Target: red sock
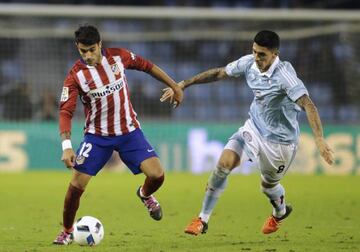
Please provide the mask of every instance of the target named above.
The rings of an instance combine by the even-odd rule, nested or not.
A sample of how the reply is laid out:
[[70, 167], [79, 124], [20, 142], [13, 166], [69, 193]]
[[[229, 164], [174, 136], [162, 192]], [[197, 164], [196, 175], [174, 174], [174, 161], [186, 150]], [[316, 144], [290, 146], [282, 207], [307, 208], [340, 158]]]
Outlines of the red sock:
[[70, 183], [65, 197], [63, 213], [63, 221], [64, 231], [71, 233], [73, 229], [73, 225], [75, 218], [76, 213], [79, 207], [80, 202], [80, 198], [83, 192], [84, 191], [80, 189], [73, 186]]
[[146, 197], [150, 196], [152, 194], [158, 190], [158, 188], [160, 188], [163, 183], [164, 179], [164, 173], [163, 175], [157, 178], [154, 178], [146, 177], [144, 184], [142, 187], [142, 195], [144, 195]]

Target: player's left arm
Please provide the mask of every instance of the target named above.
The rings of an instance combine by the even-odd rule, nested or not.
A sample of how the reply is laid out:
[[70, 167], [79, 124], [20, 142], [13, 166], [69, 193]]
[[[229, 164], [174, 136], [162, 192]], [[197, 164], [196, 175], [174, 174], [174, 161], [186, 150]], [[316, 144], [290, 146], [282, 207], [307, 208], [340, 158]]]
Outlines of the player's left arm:
[[123, 61], [124, 67], [127, 69], [134, 69], [140, 71], [146, 72], [147, 73], [159, 81], [163, 83], [173, 90], [174, 95], [170, 101], [176, 108], [182, 102], [183, 98], [183, 91], [171, 77], [164, 71], [159, 67], [153, 63], [146, 59], [132, 52], [125, 49], [109, 49], [116, 53], [120, 54]]
[[309, 124], [312, 129], [315, 139], [316, 144], [320, 154], [328, 164], [332, 165], [334, 161], [333, 151], [332, 150], [328, 145], [325, 140], [323, 134], [323, 129], [319, 114], [317, 109], [315, 105], [308, 95], [304, 94], [306, 95], [301, 96], [296, 102], [297, 104], [305, 110]]
[[173, 103], [175, 108], [176, 107], [182, 102], [183, 98], [183, 91], [179, 85], [164, 71], [159, 67], [157, 65], [153, 64], [153, 65], [149, 72], [148, 73], [153, 77], [158, 80], [162, 82], [166, 85], [173, 90], [174, 94], [172, 98], [170, 99], [170, 103]]

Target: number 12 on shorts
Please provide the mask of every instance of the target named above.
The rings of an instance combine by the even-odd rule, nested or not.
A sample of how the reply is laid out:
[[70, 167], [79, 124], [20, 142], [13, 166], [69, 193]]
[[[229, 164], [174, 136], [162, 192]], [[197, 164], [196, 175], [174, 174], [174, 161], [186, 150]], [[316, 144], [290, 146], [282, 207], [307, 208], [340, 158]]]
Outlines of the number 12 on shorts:
[[90, 157], [89, 156], [89, 152], [90, 152], [92, 148], [92, 144], [90, 143], [88, 143], [84, 142], [79, 152], [78, 156], [82, 156], [86, 158]]

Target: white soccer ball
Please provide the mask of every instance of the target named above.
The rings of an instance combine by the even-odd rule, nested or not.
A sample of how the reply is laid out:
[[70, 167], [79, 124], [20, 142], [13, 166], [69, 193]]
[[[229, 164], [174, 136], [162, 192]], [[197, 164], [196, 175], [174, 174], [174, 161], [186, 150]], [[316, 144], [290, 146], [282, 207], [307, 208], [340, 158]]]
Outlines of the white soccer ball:
[[74, 229], [73, 233], [74, 237], [74, 241], [80, 245], [92, 246], [97, 245], [99, 244], [104, 237], [104, 228], [101, 222], [96, 218], [89, 216], [84, 216], [80, 218], [79, 218], [74, 225]]

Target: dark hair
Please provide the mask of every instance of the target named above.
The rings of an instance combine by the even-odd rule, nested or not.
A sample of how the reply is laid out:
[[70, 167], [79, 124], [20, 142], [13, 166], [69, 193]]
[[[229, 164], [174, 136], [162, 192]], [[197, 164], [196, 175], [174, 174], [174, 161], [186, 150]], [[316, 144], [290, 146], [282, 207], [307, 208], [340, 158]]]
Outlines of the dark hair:
[[265, 47], [269, 49], [279, 49], [280, 44], [280, 40], [279, 36], [275, 32], [267, 30], [263, 30], [259, 32], [258, 32], [254, 38], [254, 42], [260, 46]]
[[96, 27], [86, 24], [81, 26], [75, 31], [75, 42], [77, 43], [81, 43], [88, 46], [91, 45], [101, 42], [99, 41], [101, 40], [99, 32]]

